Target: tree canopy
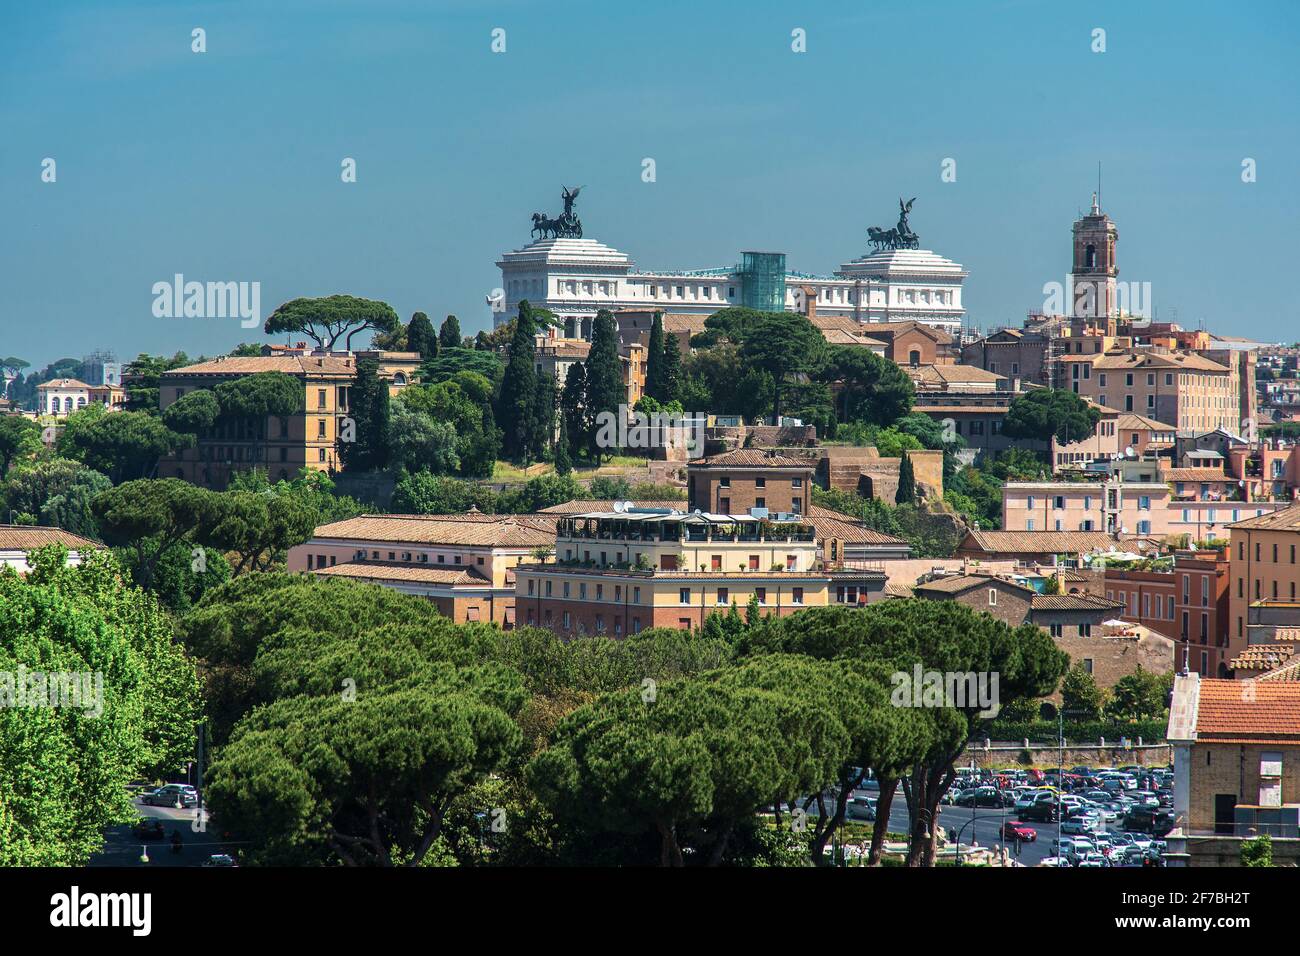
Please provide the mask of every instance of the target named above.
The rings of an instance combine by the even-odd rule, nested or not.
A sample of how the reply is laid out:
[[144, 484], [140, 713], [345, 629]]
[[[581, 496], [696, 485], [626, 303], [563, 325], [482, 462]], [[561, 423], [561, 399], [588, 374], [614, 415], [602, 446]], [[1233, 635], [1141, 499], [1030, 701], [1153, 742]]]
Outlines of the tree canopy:
[[1027, 392], [1013, 400], [1004, 419], [1003, 434], [1010, 438], [1050, 442], [1053, 436], [1061, 443], [1079, 442], [1092, 434], [1100, 418], [1100, 410], [1070, 390], [1043, 388]]
[[339, 339], [344, 338], [343, 348], [351, 352], [353, 336], [367, 330], [390, 334], [401, 324], [397, 314], [387, 303], [346, 295], [334, 295], [319, 298], [296, 298], [279, 306], [264, 323], [264, 333], [271, 336], [286, 333], [308, 336], [321, 350], [333, 351]]

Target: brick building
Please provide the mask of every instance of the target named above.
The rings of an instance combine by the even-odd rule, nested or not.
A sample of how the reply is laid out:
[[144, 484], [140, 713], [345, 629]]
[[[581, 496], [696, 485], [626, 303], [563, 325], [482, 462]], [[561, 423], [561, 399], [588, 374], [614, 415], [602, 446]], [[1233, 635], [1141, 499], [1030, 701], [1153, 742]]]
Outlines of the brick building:
[[759, 449], [737, 449], [732, 451], [691, 461], [688, 467], [688, 508], [722, 514], [747, 514], [752, 508], [765, 508], [772, 513], [803, 514], [809, 506], [815, 465], [812, 461], [790, 458]]
[[[1297, 602], [1300, 598], [1300, 504], [1241, 521], [1230, 527], [1230, 647], [1234, 655], [1245, 649], [1252, 607], [1263, 601]], [[1300, 624], [1300, 616], [1291, 623]]]
[[1271, 837], [1275, 865], [1300, 865], [1300, 683], [1290, 674], [1277, 679], [1267, 676], [1247, 682], [1203, 678], [1193, 673], [1176, 677], [1167, 735], [1174, 752], [1174, 801], [1175, 829], [1166, 836], [1168, 866], [1238, 866], [1242, 841], [1265, 833]]

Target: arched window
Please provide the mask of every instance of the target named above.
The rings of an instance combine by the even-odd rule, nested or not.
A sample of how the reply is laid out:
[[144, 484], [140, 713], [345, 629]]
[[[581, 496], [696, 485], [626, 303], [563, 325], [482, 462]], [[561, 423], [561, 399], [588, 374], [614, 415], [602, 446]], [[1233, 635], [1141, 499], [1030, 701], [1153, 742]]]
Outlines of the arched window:
[[405, 386], [407, 383], [407, 378], [405, 374], [401, 372], [397, 372], [394, 376], [394, 384], [398, 386]]
[[909, 364], [914, 367], [919, 365], [921, 361], [921, 353], [919, 349], [912, 349], [909, 353]]
[[1085, 264], [1086, 268], [1091, 269], [1096, 268], [1096, 249], [1094, 244], [1087, 244], [1085, 252]]

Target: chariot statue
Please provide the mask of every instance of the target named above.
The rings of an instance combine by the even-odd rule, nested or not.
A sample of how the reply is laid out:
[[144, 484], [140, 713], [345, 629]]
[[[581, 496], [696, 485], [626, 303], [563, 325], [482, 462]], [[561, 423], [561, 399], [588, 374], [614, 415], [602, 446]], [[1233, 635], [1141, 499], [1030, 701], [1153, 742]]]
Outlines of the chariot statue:
[[897, 225], [893, 228], [885, 230], [873, 226], [868, 228], [868, 239], [876, 252], [882, 249], [919, 249], [919, 236], [912, 231], [907, 219], [916, 197], [906, 201], [899, 197], [900, 214]]
[[565, 211], [557, 218], [550, 218], [542, 213], [534, 213], [532, 217], [533, 226], [532, 235], [537, 238], [582, 238], [583, 233], [581, 221], [573, 212], [574, 204], [583, 186], [571, 188], [562, 186], [562, 198]]

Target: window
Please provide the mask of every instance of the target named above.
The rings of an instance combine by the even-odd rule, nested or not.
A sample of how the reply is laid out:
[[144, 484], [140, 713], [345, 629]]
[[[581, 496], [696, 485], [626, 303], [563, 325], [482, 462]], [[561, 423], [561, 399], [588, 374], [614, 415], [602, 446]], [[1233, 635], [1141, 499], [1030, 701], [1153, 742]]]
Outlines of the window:
[[996, 588], [988, 588], [988, 606], [997, 606], [997, 597], [998, 593]]
[[759, 477], [755, 479], [755, 488], [765, 488], [765, 477]]
[[1036, 524], [1035, 519], [1031, 518], [1027, 520], [1026, 529], [1030, 531], [1036, 530]]
[[803, 598], [803, 588], [799, 587], [792, 588], [792, 594], [791, 603], [797, 605], [801, 605], [804, 603]]
[[1281, 789], [1283, 756], [1281, 752], [1263, 752], [1260, 756], [1260, 783], [1258, 805], [1264, 807], [1280, 807], [1282, 803], [1282, 794]]
[[568, 631], [571, 627], [571, 617], [570, 612], [566, 611], [563, 614], [563, 628]]
[[1030, 510], [1034, 509], [1036, 504], [1036, 498], [1031, 495], [1026, 498], [1026, 508]]
[[729, 602], [729, 589], [721, 587], [717, 589], [717, 594], [715, 603], [719, 605], [727, 605]]
[[679, 604], [690, 604], [690, 588], [679, 588]]
[[1061, 637], [1063, 632], [1062, 624], [1052, 624], [1048, 626], [1050, 634], [1054, 637]]
[[326, 389], [317, 389], [318, 405], [318, 409], [324, 409], [327, 407], [326, 396]]

